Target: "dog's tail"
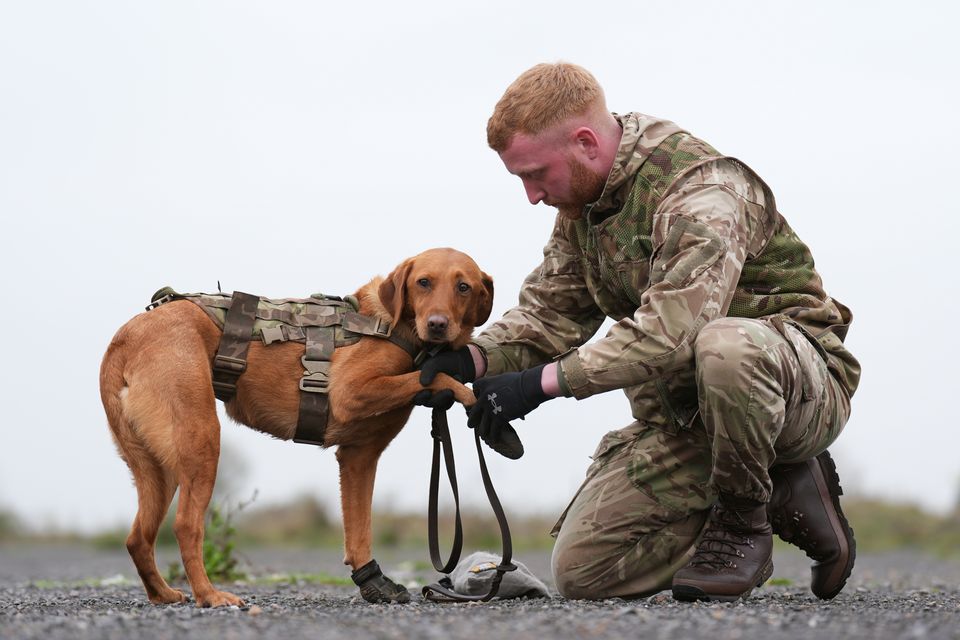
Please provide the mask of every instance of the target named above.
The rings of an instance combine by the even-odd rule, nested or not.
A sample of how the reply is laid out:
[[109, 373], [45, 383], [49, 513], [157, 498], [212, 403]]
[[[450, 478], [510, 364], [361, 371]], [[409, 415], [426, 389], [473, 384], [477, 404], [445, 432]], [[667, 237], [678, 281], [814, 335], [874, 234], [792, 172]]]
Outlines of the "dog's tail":
[[100, 367], [100, 394], [113, 440], [121, 457], [130, 465], [131, 447], [140, 444], [132, 425], [124, 411], [123, 401], [128, 391], [127, 381], [124, 376], [125, 354], [126, 346], [122, 336], [122, 328], [113, 339], [107, 349]]

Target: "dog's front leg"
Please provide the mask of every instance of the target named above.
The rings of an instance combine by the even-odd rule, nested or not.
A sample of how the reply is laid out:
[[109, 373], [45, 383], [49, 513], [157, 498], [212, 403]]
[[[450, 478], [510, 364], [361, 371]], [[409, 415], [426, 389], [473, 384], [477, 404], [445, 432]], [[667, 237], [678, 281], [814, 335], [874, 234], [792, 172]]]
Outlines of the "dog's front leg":
[[[446, 389], [452, 390], [456, 401], [466, 406], [472, 406], [476, 401], [474, 394], [470, 389], [446, 374], [439, 373], [431, 384], [424, 388], [420, 383], [418, 371], [396, 375], [371, 378], [355, 384], [345, 384], [339, 388], [331, 389], [331, 406], [334, 416], [341, 422], [354, 422], [382, 414], [403, 407], [410, 406], [414, 396], [425, 388], [435, 391]], [[350, 390], [344, 393], [339, 393], [340, 388]]]
[[410, 596], [408, 591], [382, 574], [371, 553], [372, 539], [372, 499], [376, 466], [382, 449], [369, 446], [348, 446], [339, 446], [336, 453], [340, 469], [341, 499], [343, 518], [345, 552], [344, 563], [353, 568], [353, 579], [360, 589], [362, 597], [369, 602], [409, 602]]

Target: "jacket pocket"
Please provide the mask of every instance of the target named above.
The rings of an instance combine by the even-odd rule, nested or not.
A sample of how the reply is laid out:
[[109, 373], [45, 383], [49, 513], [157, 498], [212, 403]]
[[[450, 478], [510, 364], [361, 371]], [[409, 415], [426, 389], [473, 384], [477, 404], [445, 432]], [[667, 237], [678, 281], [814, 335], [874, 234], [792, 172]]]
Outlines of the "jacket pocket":
[[633, 441], [627, 474], [634, 487], [645, 494], [651, 503], [646, 516], [650, 527], [660, 527], [695, 512], [707, 509], [715, 501], [715, 495], [709, 484], [712, 467], [710, 444], [703, 431], [686, 430], [674, 435], [652, 432]]
[[724, 243], [714, 230], [705, 223], [677, 214], [670, 222], [663, 242], [655, 251], [654, 265], [650, 273], [650, 285], [666, 282], [677, 289], [682, 288], [721, 258], [724, 248]]

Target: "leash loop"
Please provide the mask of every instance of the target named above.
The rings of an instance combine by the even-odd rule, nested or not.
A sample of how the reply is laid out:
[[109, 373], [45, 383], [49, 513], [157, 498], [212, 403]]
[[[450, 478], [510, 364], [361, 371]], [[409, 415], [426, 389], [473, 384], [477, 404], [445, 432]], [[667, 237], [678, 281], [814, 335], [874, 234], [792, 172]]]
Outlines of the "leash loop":
[[[443, 409], [433, 408], [430, 432], [434, 442], [428, 506], [428, 539], [431, 558], [434, 567], [439, 573], [448, 574], [458, 565], [462, 548], [462, 529], [458, 491], [452, 445], [446, 413]], [[502, 541], [502, 559], [491, 582], [490, 589], [486, 594], [476, 595], [460, 594], [453, 590], [453, 584], [448, 575], [437, 582], [423, 587], [422, 594], [426, 600], [443, 603], [480, 601], [487, 602], [496, 596], [505, 573], [518, 568], [512, 562], [512, 541], [506, 517], [489, 475], [479, 436], [474, 429], [474, 436], [483, 483], [489, 501], [499, 525]], [[453, 546], [448, 560], [444, 563], [439, 552], [438, 531], [438, 502], [441, 449], [455, 502], [455, 528]]]
[[[459, 561], [462, 548], [462, 528], [456, 472], [451, 439], [445, 411], [435, 407], [432, 413], [431, 432], [434, 442], [429, 494], [428, 519], [428, 540], [432, 564], [439, 573], [449, 574]], [[441, 558], [438, 537], [438, 501], [441, 447], [455, 505], [455, 527], [453, 544], [449, 558], [445, 563]]]

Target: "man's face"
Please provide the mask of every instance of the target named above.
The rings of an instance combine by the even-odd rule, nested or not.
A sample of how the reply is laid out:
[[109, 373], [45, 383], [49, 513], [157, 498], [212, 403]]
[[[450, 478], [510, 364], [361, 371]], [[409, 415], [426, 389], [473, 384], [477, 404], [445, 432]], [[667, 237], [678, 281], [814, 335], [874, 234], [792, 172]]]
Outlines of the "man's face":
[[521, 133], [514, 135], [509, 146], [500, 156], [508, 171], [521, 179], [530, 204], [544, 203], [557, 208], [563, 216], [575, 219], [581, 216], [583, 207], [599, 198], [607, 177], [599, 174], [583, 163], [576, 155], [576, 147], [546, 136], [536, 137]]

